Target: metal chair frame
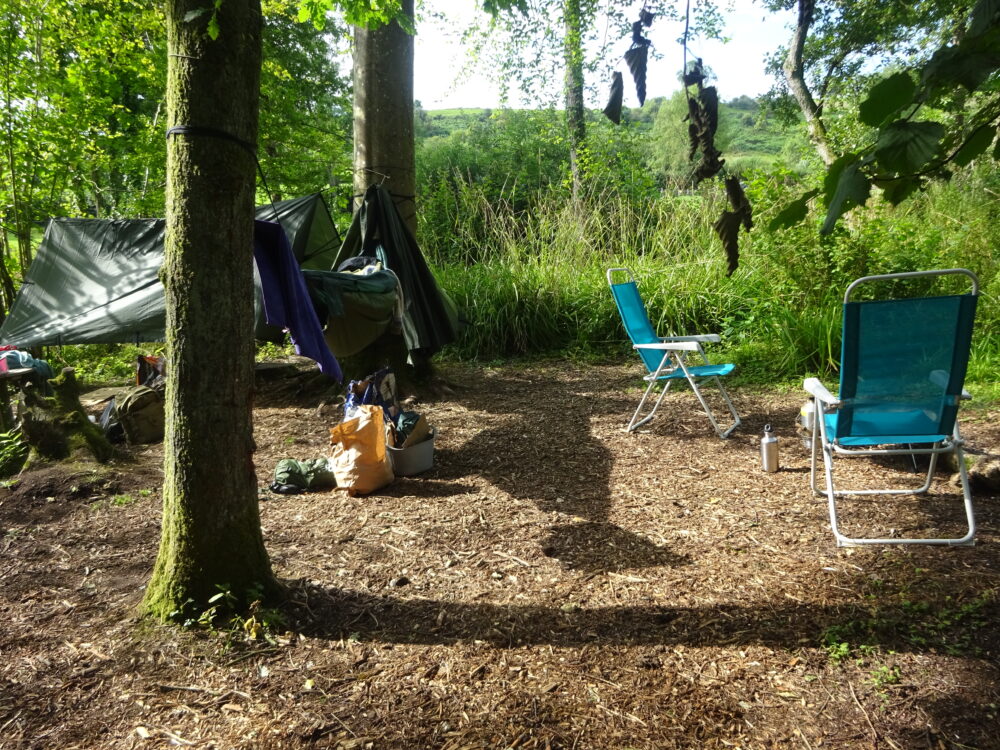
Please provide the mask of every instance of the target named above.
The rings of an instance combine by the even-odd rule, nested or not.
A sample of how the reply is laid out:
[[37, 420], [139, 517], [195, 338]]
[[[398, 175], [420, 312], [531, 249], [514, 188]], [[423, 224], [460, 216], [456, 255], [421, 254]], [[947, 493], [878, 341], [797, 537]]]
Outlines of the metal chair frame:
[[[718, 343], [722, 339], [716, 334], [659, 337], [657, 342], [635, 343], [624, 313], [616, 295], [616, 300], [623, 322], [636, 350], [663, 351], [657, 367], [653, 369], [643, 360], [648, 372], [643, 378], [648, 385], [625, 430], [631, 432], [651, 421], [674, 380], [686, 379], [706, 414], [713, 429], [719, 437], [725, 439], [741, 424], [741, 420], [720, 378], [732, 371], [733, 365], [713, 365], [702, 347], [703, 343]], [[725, 429], [719, 424], [698, 385], [699, 380], [709, 380], [716, 385], [731, 416], [732, 423]], [[629, 268], [609, 268], [605, 275], [614, 295], [616, 284], [613, 280], [614, 273], [625, 273], [629, 282], [618, 282], [635, 284], [635, 278]], [[642, 411], [660, 380], [664, 384], [651, 409], [642, 417]], [[700, 359], [702, 364], [689, 364], [687, 360], [689, 353], [695, 353]]]
[[[826, 415], [835, 413], [849, 403], [832, 395], [816, 377], [804, 380], [804, 388], [815, 398], [816, 410], [811, 436], [810, 486], [815, 495], [827, 497], [831, 527], [838, 546], [884, 545], [891, 544], [908, 545], [912, 544], [966, 546], [973, 545], [976, 530], [971, 491], [964, 460], [963, 445], [956, 416], [950, 436], [934, 442], [928, 441], [930, 447], [918, 448], [912, 443], [893, 443], [887, 434], [884, 441], [872, 445], [891, 445], [907, 447], [845, 447], [836, 436], [830, 437]], [[922, 495], [929, 491], [939, 455], [954, 453], [958, 466], [967, 526], [966, 533], [959, 537], [939, 538], [852, 537], [841, 532], [839, 528], [836, 499], [847, 496], [901, 495]], [[834, 455], [857, 456], [930, 455], [928, 472], [922, 484], [915, 489], [839, 489], [834, 486]], [[978, 279], [972, 272], [965, 269], [940, 270], [898, 273], [863, 277], [853, 282], [845, 291], [844, 305], [851, 301], [851, 296], [860, 284], [876, 281], [956, 274], [963, 274], [971, 279], [971, 295], [978, 295], [979, 286]], [[822, 450], [825, 479], [824, 491], [820, 490], [817, 483], [818, 453]], [[949, 374], [940, 370], [930, 372], [931, 381], [945, 388]], [[971, 395], [963, 387], [961, 394], [953, 396], [955, 406], [961, 400], [971, 399]]]

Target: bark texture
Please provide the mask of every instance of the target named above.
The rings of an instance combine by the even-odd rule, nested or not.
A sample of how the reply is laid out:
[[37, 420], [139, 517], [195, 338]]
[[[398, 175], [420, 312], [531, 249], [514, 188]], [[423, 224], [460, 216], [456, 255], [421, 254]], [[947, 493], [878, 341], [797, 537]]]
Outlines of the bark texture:
[[[354, 35], [354, 178], [355, 206], [360, 205], [360, 200], [369, 185], [383, 183], [392, 195], [402, 218], [412, 233], [416, 235], [413, 74], [414, 48], [413, 37], [394, 21], [390, 24], [373, 29], [356, 28]], [[402, 0], [402, 12], [412, 19], [414, 14], [414, 0]]]
[[168, 127], [191, 126], [213, 130], [170, 136], [167, 161], [166, 252], [162, 275], [166, 293], [168, 380], [167, 384], [162, 536], [159, 552], [144, 602], [145, 611], [162, 619], [191, 608], [202, 610], [221, 587], [243, 601], [258, 591], [266, 593], [275, 585], [261, 533], [254, 468], [251, 410], [253, 376], [252, 241], [254, 207], [255, 159], [248, 147], [220, 135], [226, 133], [247, 144], [256, 144], [261, 50], [261, 13], [259, 0], [228, 0], [217, 7], [218, 36], [213, 41], [208, 33], [210, 17], [203, 0], [168, 0]]
[[25, 410], [22, 416], [21, 431], [30, 450], [24, 465], [25, 469], [47, 462], [69, 460], [104, 463], [114, 455], [114, 448], [104, 435], [99, 426], [90, 421], [79, 399], [80, 392], [73, 368], [65, 368], [60, 375], [49, 381], [52, 391], [52, 396], [42, 395], [40, 387], [29, 387], [25, 392]]
[[573, 197], [574, 201], [579, 200], [582, 184], [582, 168], [580, 164], [580, 154], [584, 146], [586, 131], [584, 101], [584, 88], [581, 5], [579, 0], [564, 0], [564, 25], [565, 101], [566, 119], [569, 147]]
[[806, 120], [810, 138], [820, 157], [827, 166], [831, 165], [837, 158], [830, 144], [826, 128], [821, 115], [821, 109], [815, 100], [805, 79], [803, 55], [804, 47], [813, 19], [815, 10], [815, 0], [799, 0], [797, 25], [782, 68], [788, 85]]

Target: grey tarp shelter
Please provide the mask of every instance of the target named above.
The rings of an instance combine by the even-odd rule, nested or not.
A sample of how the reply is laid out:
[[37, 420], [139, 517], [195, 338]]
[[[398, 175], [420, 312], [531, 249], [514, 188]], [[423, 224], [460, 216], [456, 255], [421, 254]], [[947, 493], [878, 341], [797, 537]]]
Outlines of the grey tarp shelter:
[[[165, 295], [158, 273], [163, 260], [165, 219], [54, 219], [50, 222], [11, 311], [0, 328], [0, 343], [25, 347], [93, 343], [132, 343], [162, 341], [165, 337]], [[286, 234], [302, 269], [330, 270], [339, 249], [339, 237], [322, 195], [316, 194], [257, 207], [256, 219], [279, 222]], [[258, 337], [281, 332], [261, 325], [261, 307], [258, 303]]]

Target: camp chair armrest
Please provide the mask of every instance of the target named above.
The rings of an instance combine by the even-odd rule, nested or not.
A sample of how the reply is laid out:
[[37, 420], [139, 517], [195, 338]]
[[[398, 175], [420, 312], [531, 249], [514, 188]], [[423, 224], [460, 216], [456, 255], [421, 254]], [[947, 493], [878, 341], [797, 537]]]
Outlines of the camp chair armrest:
[[[942, 388], [947, 388], [949, 379], [949, 375], [946, 371], [938, 369], [939, 370], [933, 370], [929, 375], [929, 380], [934, 384]], [[967, 390], [963, 388], [960, 398], [964, 400], [968, 400], [972, 398], [971, 394]]]
[[806, 378], [803, 384], [804, 389], [819, 401], [825, 404], [836, 406], [841, 403], [839, 398], [834, 397], [824, 385], [816, 378]]
[[699, 351], [699, 344], [694, 341], [662, 341], [658, 343], [637, 344], [632, 345], [634, 349], [646, 349], [668, 351]]
[[666, 342], [687, 342], [710, 343], [717, 343], [721, 342], [721, 336], [717, 334], [705, 334], [703, 335], [675, 336], [661, 337], [661, 341]]

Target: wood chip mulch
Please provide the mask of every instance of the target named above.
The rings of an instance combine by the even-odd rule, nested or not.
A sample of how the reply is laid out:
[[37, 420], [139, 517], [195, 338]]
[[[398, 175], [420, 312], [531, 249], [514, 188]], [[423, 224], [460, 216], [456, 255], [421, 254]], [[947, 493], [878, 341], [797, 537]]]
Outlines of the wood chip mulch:
[[[339, 405], [322, 403], [299, 376], [261, 382], [255, 412], [260, 509], [271, 562], [289, 597], [280, 610], [260, 609], [248, 624], [186, 630], [143, 622], [135, 613], [157, 552], [163, 447], [146, 445], [102, 475], [56, 467], [27, 474], [0, 492], [0, 748], [484, 748], [1000, 748], [1000, 496], [977, 493], [977, 546], [836, 548], [824, 501], [809, 491], [809, 454], [794, 430], [804, 393], [730, 387], [744, 423], [728, 441], [716, 438], [689, 389], [669, 393], [656, 419], [635, 435], [622, 431], [642, 391], [637, 367], [554, 362], [493, 368], [443, 365], [440, 394], [411, 402], [436, 428], [434, 467], [365, 497], [334, 491], [281, 496], [268, 490], [277, 460], [328, 455], [328, 428], [339, 420]], [[885, 534], [961, 533], [960, 492], [942, 472], [928, 497], [846, 502], [842, 521], [847, 530]], [[972, 453], [998, 453], [1000, 410], [974, 403], [963, 410], [962, 428]], [[917, 475], [903, 461], [842, 461], [844, 483], [913, 482]], [[780, 441], [780, 472], [762, 473], [758, 447], [764, 423], [773, 423]]]

